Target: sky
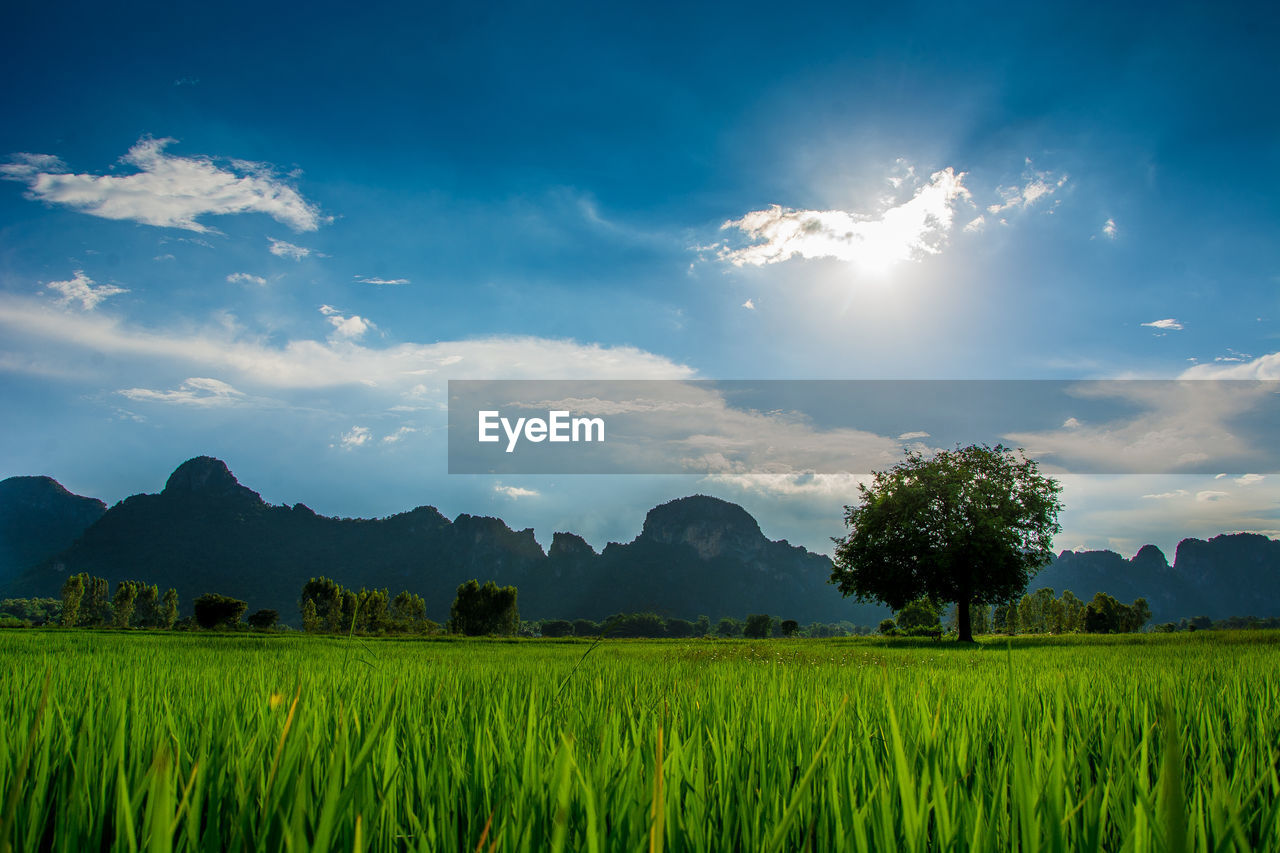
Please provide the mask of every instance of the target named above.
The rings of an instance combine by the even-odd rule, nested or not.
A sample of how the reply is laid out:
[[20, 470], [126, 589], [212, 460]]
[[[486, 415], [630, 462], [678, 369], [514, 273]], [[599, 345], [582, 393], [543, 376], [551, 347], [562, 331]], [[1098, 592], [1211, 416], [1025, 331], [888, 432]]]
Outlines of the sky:
[[[340, 516], [379, 517], [428, 503], [455, 514], [497, 515], [547, 544], [556, 530], [580, 532], [595, 546], [633, 539], [651, 505], [692, 493], [713, 494], [745, 505], [767, 534], [828, 553], [857, 478], [789, 472], [686, 475], [448, 475], [446, 388], [448, 379], [1280, 379], [1280, 69], [1274, 61], [1278, 11], [1266, 4], [805, 4], [330, 4], [90, 4], [16, 2], [0, 36], [0, 424], [0, 476], [43, 474], [108, 503], [161, 488], [169, 472], [192, 455], [216, 455], [265, 499]], [[1174, 469], [1156, 475], [1066, 475], [1060, 548], [1172, 549], [1180, 538], [1249, 530], [1280, 537], [1280, 474], [1258, 469], [1191, 474]]]

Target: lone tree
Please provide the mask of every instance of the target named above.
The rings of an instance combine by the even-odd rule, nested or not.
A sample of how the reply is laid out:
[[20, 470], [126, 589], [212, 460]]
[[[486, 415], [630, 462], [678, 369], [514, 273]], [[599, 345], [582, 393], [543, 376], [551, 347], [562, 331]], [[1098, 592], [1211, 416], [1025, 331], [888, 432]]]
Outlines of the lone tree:
[[845, 507], [846, 536], [832, 538], [836, 545], [832, 579], [844, 596], [886, 604], [897, 612], [917, 598], [957, 603], [958, 641], [972, 642], [970, 603], [991, 604], [1006, 601], [1022, 593], [1032, 575], [1052, 558], [1051, 537], [1061, 529], [1058, 523], [1060, 484], [1038, 473], [1037, 462], [1003, 446], [973, 445], [940, 452], [930, 458], [908, 452], [906, 459], [886, 471], [874, 472], [871, 484], [859, 485], [860, 504]]

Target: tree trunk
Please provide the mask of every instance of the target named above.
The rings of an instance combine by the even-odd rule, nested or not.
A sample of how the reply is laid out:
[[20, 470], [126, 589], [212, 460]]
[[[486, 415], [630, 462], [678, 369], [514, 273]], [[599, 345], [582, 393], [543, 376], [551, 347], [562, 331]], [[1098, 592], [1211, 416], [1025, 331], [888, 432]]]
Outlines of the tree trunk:
[[966, 590], [961, 596], [957, 604], [958, 638], [958, 642], [973, 642], [970, 607], [970, 601]]

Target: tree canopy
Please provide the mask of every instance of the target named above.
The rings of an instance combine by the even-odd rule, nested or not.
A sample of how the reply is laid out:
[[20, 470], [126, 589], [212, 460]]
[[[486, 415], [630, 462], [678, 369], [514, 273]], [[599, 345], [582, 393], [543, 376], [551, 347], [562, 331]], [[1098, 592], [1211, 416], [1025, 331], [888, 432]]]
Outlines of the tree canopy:
[[883, 603], [898, 611], [917, 598], [957, 603], [959, 640], [972, 640], [969, 605], [1005, 602], [1022, 592], [1035, 572], [1052, 558], [1052, 536], [1059, 531], [1059, 483], [1039, 473], [1036, 462], [1005, 446], [972, 445], [940, 452], [929, 458], [914, 452], [888, 470], [873, 473], [871, 483], [859, 485], [859, 504], [845, 507], [846, 536], [832, 538], [836, 545], [832, 577], [843, 595]]
[[520, 624], [517, 602], [517, 589], [513, 586], [498, 587], [493, 581], [488, 581], [482, 586], [474, 579], [457, 587], [457, 596], [451, 608], [449, 626], [452, 632], [471, 636], [486, 635], [514, 635]]

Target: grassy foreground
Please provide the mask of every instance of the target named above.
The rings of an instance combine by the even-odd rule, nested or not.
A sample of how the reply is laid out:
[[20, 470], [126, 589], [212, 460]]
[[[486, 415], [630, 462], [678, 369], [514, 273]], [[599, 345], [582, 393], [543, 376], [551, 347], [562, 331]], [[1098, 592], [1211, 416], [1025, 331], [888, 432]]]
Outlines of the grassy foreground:
[[317, 638], [10, 631], [0, 633], [0, 849], [33, 850], [768, 850], [1280, 850], [1280, 632], [1255, 632], [1048, 640], [960, 649], [931, 643], [909, 646], [863, 640], [638, 642], [575, 643], [356, 641]]

